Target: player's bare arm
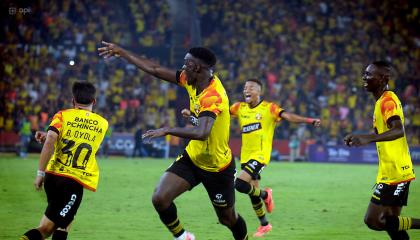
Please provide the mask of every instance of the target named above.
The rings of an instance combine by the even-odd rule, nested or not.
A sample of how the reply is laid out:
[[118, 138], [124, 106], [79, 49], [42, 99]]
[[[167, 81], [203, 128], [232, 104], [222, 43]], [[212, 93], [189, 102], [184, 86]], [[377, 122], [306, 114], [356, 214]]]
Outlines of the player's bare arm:
[[55, 132], [51, 130], [47, 132], [45, 142], [41, 152], [40, 158], [38, 166], [37, 176], [36, 177], [34, 183], [36, 190], [40, 190], [43, 184], [44, 179], [45, 175], [45, 169], [48, 163], [54, 152], [54, 145], [58, 138], [58, 134]]
[[102, 40], [103, 47], [98, 48], [99, 56], [106, 58], [113, 57], [111, 56], [121, 57], [125, 59], [132, 64], [136, 65], [140, 69], [156, 77], [169, 82], [177, 84], [176, 75], [176, 71], [164, 67], [159, 64], [144, 57], [139, 56], [113, 43], [109, 43]]
[[400, 118], [396, 116], [396, 118], [390, 120], [388, 124], [390, 128], [391, 129], [387, 131], [380, 134], [373, 133], [369, 134], [357, 134], [355, 135], [351, 134], [347, 135], [344, 139], [345, 144], [349, 146], [362, 146], [370, 143], [373, 142], [392, 141], [396, 139], [400, 138], [404, 136], [404, 128]]
[[207, 116], [197, 118], [199, 123], [197, 126], [190, 126], [182, 128], [177, 127], [173, 128], [162, 128], [153, 130], [149, 130], [144, 134], [142, 136], [143, 139], [149, 139], [163, 136], [170, 135], [193, 140], [203, 140], [207, 139], [210, 134], [215, 119]]
[[319, 127], [321, 124], [321, 120], [317, 118], [309, 118], [297, 115], [297, 114], [286, 112], [282, 112], [281, 115], [282, 118], [290, 122], [297, 123], [306, 123], [311, 124], [316, 127]]

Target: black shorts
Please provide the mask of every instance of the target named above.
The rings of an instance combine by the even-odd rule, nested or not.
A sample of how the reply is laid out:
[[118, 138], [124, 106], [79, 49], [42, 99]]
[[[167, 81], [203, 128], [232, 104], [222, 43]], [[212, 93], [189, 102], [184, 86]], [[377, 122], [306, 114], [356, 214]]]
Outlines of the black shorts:
[[241, 165], [241, 169], [247, 172], [251, 176], [253, 180], [259, 180], [261, 179], [261, 175], [260, 174], [266, 165], [259, 162], [256, 160], [252, 159], [247, 162], [242, 164]]
[[371, 202], [381, 205], [388, 206], [407, 206], [408, 195], [409, 193], [409, 188], [410, 182], [403, 182], [405, 183], [400, 183], [395, 185], [391, 185], [383, 183], [376, 184], [374, 188], [375, 188], [373, 193], [372, 195]]
[[233, 207], [235, 200], [235, 190], [234, 185], [235, 171], [235, 162], [232, 160], [230, 164], [223, 170], [219, 172], [212, 172], [206, 171], [194, 165], [186, 151], [165, 171], [173, 173], [189, 182], [191, 186], [190, 190], [202, 182], [214, 207], [218, 208], [222, 208]]
[[72, 179], [47, 173], [45, 177], [44, 187], [47, 197], [48, 205], [46, 209], [45, 214], [56, 226], [62, 228], [66, 228], [73, 220], [80, 205], [83, 195], [83, 186], [79, 183]]

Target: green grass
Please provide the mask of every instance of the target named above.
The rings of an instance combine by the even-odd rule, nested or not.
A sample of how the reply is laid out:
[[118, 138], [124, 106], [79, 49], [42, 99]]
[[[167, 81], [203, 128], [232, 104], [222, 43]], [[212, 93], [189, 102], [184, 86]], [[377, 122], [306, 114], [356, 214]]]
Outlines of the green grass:
[[[386, 233], [370, 231], [363, 223], [363, 217], [369, 201], [377, 169], [377, 165], [351, 165], [300, 163], [273, 163], [264, 170], [262, 185], [273, 187], [276, 207], [273, 213], [267, 216], [273, 226], [273, 231], [264, 239], [323, 239], [387, 239]], [[173, 160], [139, 159], [112, 158], [108, 159], [100, 159], [101, 175], [98, 192], [94, 193], [86, 191], [68, 239], [87, 239], [91, 240], [126, 239], [159, 240], [172, 238], [160, 221], [150, 201], [154, 187], [162, 173]], [[35, 192], [32, 184], [37, 166], [37, 155], [31, 156], [27, 159], [20, 159], [10, 155], [2, 154], [0, 160], [0, 240], [16, 239], [27, 230], [37, 226], [46, 206], [45, 192]], [[186, 228], [194, 233], [198, 239], [211, 240], [232, 239], [230, 231], [218, 223], [207, 195], [201, 185], [186, 193], [176, 200], [179, 215]], [[237, 209], [246, 220], [250, 236], [259, 226], [248, 197], [237, 193]], [[420, 217], [420, 184], [414, 181], [410, 188], [409, 206], [403, 210], [403, 215]], [[420, 239], [420, 231], [410, 230], [411, 239]]]

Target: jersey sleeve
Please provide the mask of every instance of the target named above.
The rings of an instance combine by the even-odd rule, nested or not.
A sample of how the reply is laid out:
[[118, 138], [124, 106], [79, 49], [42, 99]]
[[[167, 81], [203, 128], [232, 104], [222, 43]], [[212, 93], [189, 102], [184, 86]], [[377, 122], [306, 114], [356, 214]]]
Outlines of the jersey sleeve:
[[200, 100], [201, 109], [200, 110], [200, 115], [204, 112], [211, 112], [215, 114], [216, 116], [220, 114], [222, 110], [221, 105], [223, 101], [222, 97], [221, 96], [217, 91], [216, 89], [210, 89]]
[[279, 121], [283, 118], [281, 118], [281, 113], [284, 112], [284, 109], [283, 109], [278, 105], [274, 103], [271, 103], [270, 110], [271, 116], [276, 120], [274, 121]]
[[230, 108], [230, 114], [233, 116], [237, 116], [238, 114], [239, 109], [240, 107], [240, 103], [238, 102], [234, 103]]
[[178, 84], [178, 85], [183, 86], [183, 87], [187, 85], [187, 80], [186, 76], [185, 71], [178, 70], [176, 73], [176, 80]]
[[380, 107], [381, 107], [381, 113], [383, 118], [385, 122], [388, 122], [389, 119], [394, 116], [398, 116], [398, 110], [397, 112], [398, 105], [394, 99], [391, 96], [387, 96], [382, 99]]
[[57, 133], [58, 134], [62, 131], [63, 118], [61, 110], [60, 112], [56, 113], [53, 118], [48, 128], [48, 130], [51, 130]]

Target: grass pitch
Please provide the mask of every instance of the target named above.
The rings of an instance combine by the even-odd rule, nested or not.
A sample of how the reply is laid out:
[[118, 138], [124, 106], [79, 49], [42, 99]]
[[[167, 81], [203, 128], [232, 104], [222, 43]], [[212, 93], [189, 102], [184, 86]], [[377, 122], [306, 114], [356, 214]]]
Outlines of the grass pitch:
[[[335, 239], [339, 240], [350, 239], [388, 239], [386, 233], [371, 231], [363, 223], [364, 214], [370, 199], [377, 169], [377, 165], [355, 165], [300, 163], [282, 163], [272, 162], [263, 172], [262, 186], [272, 187], [276, 206], [273, 212], [267, 216], [274, 228], [264, 239], [297, 239]], [[162, 173], [173, 160], [153, 159], [131, 159], [112, 157], [108, 159], [99, 159], [101, 174], [98, 191], [94, 193], [86, 191], [68, 239], [109, 240], [113, 239], [120, 240], [127, 239], [156, 240], [173, 239], [160, 221], [151, 203], [151, 194]], [[32, 184], [36, 172], [38, 155], [33, 155], [26, 159], [22, 159], [3, 154], [0, 159], [0, 240], [15, 240], [27, 230], [37, 226], [46, 206], [46, 197], [44, 191], [36, 192]], [[228, 229], [218, 223], [217, 218], [201, 184], [191, 191], [184, 194], [176, 200], [179, 216], [186, 229], [194, 233], [197, 239], [210, 240], [233, 239]], [[250, 237], [258, 227], [258, 222], [248, 197], [237, 193], [236, 208], [246, 220]], [[403, 215], [415, 217], [420, 217], [420, 184], [415, 180], [410, 187], [409, 206], [403, 209]], [[411, 239], [420, 239], [420, 231], [413, 230], [409, 231]]]

